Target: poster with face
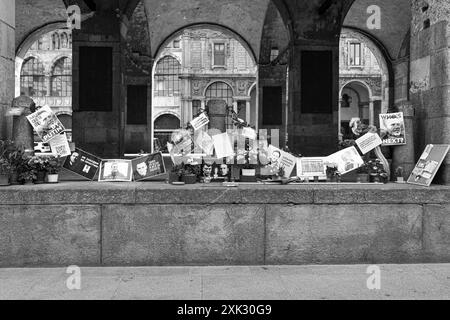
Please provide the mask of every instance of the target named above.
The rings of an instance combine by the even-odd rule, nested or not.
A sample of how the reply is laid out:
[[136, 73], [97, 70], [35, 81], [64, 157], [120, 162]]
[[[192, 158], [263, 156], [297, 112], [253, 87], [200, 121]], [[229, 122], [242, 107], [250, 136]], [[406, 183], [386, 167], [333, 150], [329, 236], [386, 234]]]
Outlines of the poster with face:
[[212, 167], [211, 177], [213, 182], [228, 182], [230, 179], [231, 173], [231, 169], [229, 165], [225, 164], [214, 164]]
[[132, 182], [132, 160], [102, 160], [100, 167], [99, 182]]
[[381, 138], [383, 142], [383, 146], [388, 146], [405, 145], [406, 143], [404, 116], [402, 112], [398, 113], [380, 114], [380, 128]]
[[94, 180], [100, 166], [101, 159], [80, 149], [76, 148], [74, 152], [72, 152], [70, 156], [67, 157], [63, 167], [68, 170], [72, 172], [89, 180]]
[[336, 164], [339, 172], [342, 175], [355, 170], [362, 166], [364, 164], [364, 160], [363, 160], [355, 147], [351, 147], [340, 151], [326, 158], [326, 162]]
[[157, 153], [145, 156], [132, 160], [133, 176], [135, 181], [142, 181], [159, 176], [166, 173], [166, 171], [162, 153]]
[[266, 176], [273, 175], [277, 175], [282, 167], [284, 171], [284, 177], [290, 178], [295, 167], [297, 161], [296, 157], [272, 145], [270, 145], [267, 150], [267, 157], [268, 165], [261, 170], [261, 174]]
[[44, 106], [34, 113], [26, 117], [38, 135], [42, 140], [42, 142], [47, 143], [52, 139], [65, 131], [65, 128], [50, 107]]

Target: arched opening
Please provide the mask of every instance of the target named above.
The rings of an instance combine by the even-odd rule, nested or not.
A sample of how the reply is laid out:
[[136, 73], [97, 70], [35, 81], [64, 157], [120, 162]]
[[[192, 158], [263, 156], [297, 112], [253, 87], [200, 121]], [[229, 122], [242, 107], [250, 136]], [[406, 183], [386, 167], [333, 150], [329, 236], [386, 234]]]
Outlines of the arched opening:
[[33, 57], [29, 57], [24, 63], [21, 69], [20, 74], [20, 91], [24, 94], [33, 97], [42, 97], [47, 94], [47, 90], [45, 84], [45, 73], [44, 66], [40, 59]]
[[349, 123], [352, 118], [359, 118], [367, 124], [378, 125], [379, 114], [387, 111], [391, 102], [390, 85], [391, 76], [388, 64], [381, 50], [372, 40], [362, 33], [356, 30], [349, 28], [343, 28], [341, 33], [340, 44], [340, 69], [339, 78], [340, 86], [339, 129], [340, 139], [344, 138], [348, 133], [348, 127]]
[[158, 146], [163, 153], [168, 153], [167, 144], [170, 140], [172, 134], [175, 130], [179, 129], [181, 125], [180, 120], [177, 116], [170, 114], [163, 114], [156, 118], [154, 122], [154, 132], [155, 130], [154, 139], [154, 147]]
[[[256, 84], [257, 67], [253, 52], [241, 37], [225, 27], [206, 24], [190, 26], [176, 32], [164, 41], [157, 53], [153, 71], [152, 110], [152, 114], [158, 114], [169, 113], [177, 116], [180, 122], [180, 127], [185, 127], [200, 111], [205, 110], [210, 114], [210, 127], [222, 131], [233, 127], [230, 110], [234, 110], [241, 117], [247, 121], [251, 121], [251, 125], [256, 126], [256, 104], [254, 104], [252, 112], [250, 89]], [[154, 137], [160, 134], [157, 124], [154, 123]], [[250, 113], [254, 113], [254, 118], [250, 118]]]
[[58, 60], [53, 67], [51, 78], [51, 96], [58, 97], [72, 97], [72, 63], [70, 59], [65, 57]]

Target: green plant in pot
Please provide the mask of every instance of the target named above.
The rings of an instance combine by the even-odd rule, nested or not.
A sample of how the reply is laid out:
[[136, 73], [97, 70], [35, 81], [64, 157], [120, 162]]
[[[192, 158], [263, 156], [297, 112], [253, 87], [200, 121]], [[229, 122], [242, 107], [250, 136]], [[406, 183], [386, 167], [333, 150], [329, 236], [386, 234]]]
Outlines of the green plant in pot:
[[19, 176], [21, 171], [24, 164], [24, 162], [25, 152], [23, 147], [18, 147], [20, 148], [15, 148], [9, 155], [9, 160], [11, 164], [11, 184], [14, 185], [18, 185], [20, 184], [19, 180]]
[[37, 179], [37, 173], [33, 166], [32, 167], [30, 163], [31, 157], [24, 156], [23, 158], [23, 162], [20, 169], [19, 178], [20, 181], [23, 181], [24, 184], [33, 184]]
[[6, 141], [0, 140], [0, 186], [6, 186], [10, 184], [10, 180], [11, 170], [12, 169], [10, 159], [9, 161], [9, 156], [10, 152], [14, 149], [14, 144], [10, 141]]
[[37, 184], [41, 184], [45, 183], [46, 169], [46, 160], [38, 156], [34, 156], [29, 159], [28, 164], [34, 171], [36, 176], [35, 183]]
[[61, 169], [62, 165], [62, 163], [59, 157], [53, 157], [53, 156], [49, 158], [45, 162], [47, 174], [47, 182], [50, 183], [58, 183], [59, 181], [59, 173]]
[[333, 163], [327, 163], [326, 166], [326, 168], [327, 182], [340, 182], [340, 174], [338, 170], [338, 165]]
[[200, 166], [196, 165], [185, 165], [182, 171], [182, 181], [186, 184], [196, 184], [198, 176], [200, 176], [201, 171]]
[[387, 183], [389, 179], [387, 172], [386, 172], [382, 163], [381, 160], [377, 159], [373, 159], [368, 162], [369, 168], [370, 182], [377, 183]]
[[367, 162], [365, 162], [357, 171], [357, 182], [360, 183], [368, 183], [369, 181], [369, 176], [370, 164]]
[[168, 183], [171, 184], [175, 182], [179, 182], [181, 177], [183, 168], [184, 168], [184, 164], [182, 165], [174, 165], [171, 169], [168, 175]]

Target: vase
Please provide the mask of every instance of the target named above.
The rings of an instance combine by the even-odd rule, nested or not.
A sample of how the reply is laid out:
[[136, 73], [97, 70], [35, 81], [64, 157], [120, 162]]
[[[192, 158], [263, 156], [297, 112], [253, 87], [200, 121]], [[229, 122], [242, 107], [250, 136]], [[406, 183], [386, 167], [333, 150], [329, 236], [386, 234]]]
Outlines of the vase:
[[59, 174], [48, 174], [47, 177], [47, 182], [53, 184], [58, 183], [59, 181]]
[[38, 171], [36, 175], [37, 177], [36, 182], [34, 183], [38, 184], [42, 184], [45, 183], [45, 178], [46, 172], [44, 171]]
[[1, 174], [0, 177], [0, 186], [6, 186], [10, 185], [9, 179], [9, 175]]
[[20, 185], [19, 179], [19, 175], [18, 172], [13, 172], [11, 175], [11, 185]]
[[369, 181], [369, 175], [367, 174], [358, 174], [357, 178], [357, 182], [360, 183], [368, 183]]
[[196, 184], [197, 180], [197, 176], [193, 174], [186, 174], [188, 175], [183, 175], [183, 181], [186, 185], [191, 184]]
[[170, 172], [168, 177], [169, 181], [169, 184], [172, 184], [174, 182], [179, 182], [180, 180], [179, 175], [176, 173], [171, 172], [171, 174]]

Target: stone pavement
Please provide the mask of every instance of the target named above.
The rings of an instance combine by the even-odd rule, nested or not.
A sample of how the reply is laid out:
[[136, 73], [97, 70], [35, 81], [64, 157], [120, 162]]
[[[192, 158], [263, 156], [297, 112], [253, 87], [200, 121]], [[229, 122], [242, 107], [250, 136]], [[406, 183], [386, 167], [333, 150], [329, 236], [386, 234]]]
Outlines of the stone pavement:
[[70, 275], [66, 273], [66, 269], [0, 269], [0, 299], [43, 299], [48, 300], [59, 299], [70, 300], [99, 299], [104, 300], [115, 299], [126, 300], [130, 299], [199, 300], [245, 300], [250, 299], [263, 300], [320, 299], [361, 299], [365, 300], [402, 299], [450, 299], [450, 265], [442, 264], [436, 265], [380, 265], [381, 277], [381, 290], [368, 290], [366, 281], [370, 276], [367, 272], [368, 266], [359, 265], [349, 266], [307, 266], [197, 267], [81, 268], [81, 290], [68, 290], [66, 282]]

